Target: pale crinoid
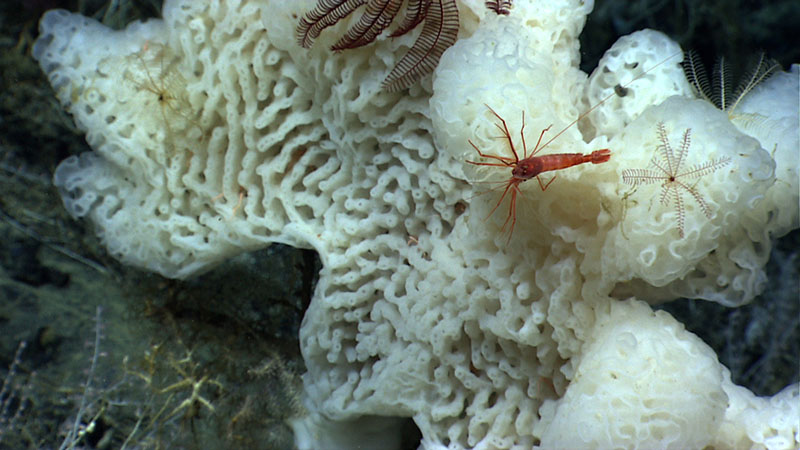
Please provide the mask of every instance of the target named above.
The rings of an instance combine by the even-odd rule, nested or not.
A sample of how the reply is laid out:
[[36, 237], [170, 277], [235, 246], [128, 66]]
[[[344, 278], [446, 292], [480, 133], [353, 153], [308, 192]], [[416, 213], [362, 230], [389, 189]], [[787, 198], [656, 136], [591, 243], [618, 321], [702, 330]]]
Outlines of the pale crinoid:
[[[459, 28], [459, 18], [456, 0], [407, 0], [406, 13], [401, 23], [389, 36], [394, 37], [404, 35], [424, 22], [422, 31], [412, 46], [383, 81], [382, 88], [391, 91], [398, 91], [406, 88], [433, 71], [444, 51], [455, 43]], [[345, 35], [330, 48], [336, 51], [356, 48], [373, 42], [382, 31], [391, 24], [405, 0], [318, 0], [317, 6], [302, 18], [296, 30], [297, 40], [302, 47], [309, 48], [324, 29], [335, 24], [360, 7], [366, 5], [364, 12], [356, 23], [348, 29]]]
[[739, 103], [753, 88], [767, 79], [781, 68], [777, 61], [769, 58], [762, 53], [749, 64], [749, 68], [741, 78], [737, 88], [732, 90], [731, 74], [724, 58], [719, 58], [713, 68], [711, 82], [696, 51], [689, 51], [682, 64], [687, 79], [699, 97], [713, 104], [718, 108], [726, 112], [731, 116]]
[[696, 184], [687, 184], [686, 179], [699, 178], [715, 171], [731, 161], [730, 157], [725, 157], [704, 162], [685, 169], [682, 166], [687, 157], [691, 141], [691, 129], [686, 129], [683, 135], [680, 146], [676, 152], [670, 144], [664, 124], [658, 123], [658, 136], [660, 143], [650, 163], [654, 168], [643, 169], [639, 168], [622, 170], [623, 182], [630, 185], [649, 184], [661, 181], [662, 185], [660, 197], [661, 204], [667, 206], [670, 200], [674, 200], [680, 238], [684, 238], [685, 211], [682, 191], [686, 191], [693, 197], [703, 213], [707, 218], [711, 219], [712, 215], [710, 207], [696, 188]]
[[135, 121], [142, 123], [157, 117], [154, 129], [163, 132], [162, 144], [172, 155], [177, 154], [179, 149], [190, 151], [204, 137], [205, 131], [199, 121], [201, 112], [193, 107], [186, 88], [187, 80], [183, 75], [184, 71], [180, 64], [180, 57], [168, 47], [162, 44], [146, 42], [140, 51], [127, 56], [124, 64], [123, 81], [136, 92], [137, 103], [130, 108]]

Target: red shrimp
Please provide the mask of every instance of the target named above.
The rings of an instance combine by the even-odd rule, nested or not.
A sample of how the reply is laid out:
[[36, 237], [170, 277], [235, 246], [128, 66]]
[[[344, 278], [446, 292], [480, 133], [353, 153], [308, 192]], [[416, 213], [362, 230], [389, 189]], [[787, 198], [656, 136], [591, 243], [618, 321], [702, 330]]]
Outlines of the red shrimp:
[[542, 145], [542, 140], [546, 132], [550, 130], [551, 125], [542, 130], [536, 145], [528, 156], [524, 133], [525, 121], [524, 110], [522, 114], [522, 125], [520, 131], [523, 149], [522, 160], [518, 155], [505, 120], [487, 104], [486, 106], [502, 124], [494, 123], [503, 134], [502, 138], [506, 139], [514, 158], [483, 153], [471, 140], [468, 141], [481, 157], [498, 161], [492, 162], [465, 161], [477, 166], [512, 167], [511, 175], [505, 183], [505, 188], [498, 202], [488, 215], [487, 219], [495, 212], [510, 191], [511, 195], [508, 215], [502, 227], [501, 232], [511, 223], [508, 240], [509, 242], [516, 222], [516, 196], [521, 193], [519, 184], [532, 178], [536, 178], [542, 191], [546, 190], [549, 185], [555, 180], [555, 176], [544, 184], [539, 175], [544, 172], [559, 170], [586, 163], [599, 164], [609, 161], [612, 152], [608, 149], [596, 150], [588, 154], [576, 153], [562, 153], [537, 156], [538, 153], [583, 118], [615, 95], [625, 96], [626, 87], [643, 76], [681, 52], [672, 55], [641, 73], [625, 84], [616, 86], [613, 93], [603, 99], [588, 110], [580, 115], [572, 122]]
[[502, 125], [494, 123], [503, 133], [501, 137], [506, 139], [513, 154], [513, 158], [487, 154], [483, 153], [471, 140], [468, 141], [481, 157], [497, 160], [498, 162], [487, 162], [465, 161], [468, 163], [479, 166], [512, 167], [511, 177], [507, 181], [501, 198], [489, 214], [490, 217], [500, 205], [507, 194], [511, 191], [511, 197], [508, 215], [501, 229], [503, 232], [510, 221], [509, 241], [516, 222], [516, 197], [519, 192], [519, 184], [532, 178], [536, 178], [542, 191], [546, 190], [549, 185], [555, 180], [555, 176], [544, 184], [539, 176], [543, 172], [559, 170], [585, 163], [598, 164], [609, 161], [611, 154], [609, 149], [596, 150], [589, 154], [575, 153], [561, 153], [536, 156], [539, 151], [547, 145], [540, 147], [543, 136], [552, 127], [549, 126], [542, 131], [536, 145], [528, 156], [524, 133], [525, 121], [524, 110], [522, 114], [522, 125], [520, 131], [524, 156], [520, 159], [513, 142], [505, 120], [488, 105], [485, 106], [499, 119]]

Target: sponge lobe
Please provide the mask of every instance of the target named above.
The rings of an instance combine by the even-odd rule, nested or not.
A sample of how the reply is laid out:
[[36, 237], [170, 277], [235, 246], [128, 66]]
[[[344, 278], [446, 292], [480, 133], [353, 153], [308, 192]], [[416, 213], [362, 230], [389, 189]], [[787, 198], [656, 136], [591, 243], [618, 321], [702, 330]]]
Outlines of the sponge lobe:
[[693, 93], [685, 77], [681, 66], [682, 52], [679, 46], [662, 32], [645, 29], [620, 38], [604, 55], [589, 78], [585, 92], [585, 105], [587, 109], [613, 95], [595, 110], [580, 124], [588, 140], [598, 135], [612, 136], [617, 134], [647, 107], [659, 103], [673, 95], [689, 96]]
[[[314, 144], [327, 132], [312, 113], [312, 92], [298, 88], [298, 84], [308, 84], [287, 51], [273, 46], [261, 17], [268, 16], [266, 4], [231, 2], [169, 2], [164, 9], [165, 19], [131, 24], [123, 31], [113, 31], [90, 19], [63, 11], [51, 11], [43, 17], [34, 55], [47, 73], [61, 101], [73, 115], [95, 153], [67, 159], [58, 169], [54, 179], [71, 214], [91, 217], [110, 252], [124, 262], [175, 277], [183, 277], [202, 271], [240, 251], [267, 245], [269, 239], [309, 247], [304, 237], [313, 234], [306, 226], [284, 228], [291, 218], [300, 221], [319, 216], [329, 201], [318, 186], [326, 183], [335, 189], [338, 163], [330, 157], [330, 150]], [[282, 191], [297, 192], [289, 202], [281, 197]]]
[[[304, 248], [315, 247], [326, 257], [333, 247], [345, 251], [354, 236], [392, 235], [393, 246], [405, 245], [409, 235], [420, 237], [429, 229], [437, 234], [456, 216], [453, 204], [461, 199], [453, 181], [431, 162], [436, 155], [425, 130], [430, 128], [421, 112], [427, 104], [427, 94], [417, 85], [402, 97], [381, 92], [379, 85], [396, 59], [394, 46], [409, 45], [406, 37], [339, 55], [327, 52], [323, 38], [311, 51], [298, 51], [286, 28], [313, 2], [176, 1], [165, 3], [164, 19], [132, 24], [124, 31], [112, 31], [86, 18], [61, 11], [46, 14], [35, 53], [56, 89], [59, 97], [81, 127], [88, 130], [87, 141], [101, 158], [91, 157], [66, 162], [55, 178], [72, 213], [92, 217], [109, 250], [125, 262], [173, 277], [186, 277], [206, 269], [234, 254], [279, 242]], [[87, 42], [100, 42], [95, 49], [86, 51]], [[113, 184], [118, 182], [114, 192], [97, 183]], [[98, 205], [114, 204], [100, 213]]]
[[642, 302], [630, 301], [610, 303], [610, 314], [599, 319], [565, 395], [558, 402], [552, 422], [542, 438], [542, 448], [702, 448], [711, 442], [725, 415], [727, 397], [722, 388], [723, 372], [714, 351], [666, 313], [653, 311]]
[[618, 285], [615, 295], [620, 296], [635, 295], [640, 299], [661, 300], [682, 296], [712, 300], [728, 305], [739, 305], [749, 301], [762, 290], [766, 279], [763, 268], [770, 249], [770, 242], [756, 242], [770, 215], [758, 211], [763, 208], [774, 210], [781, 205], [767, 203], [764, 195], [774, 182], [774, 161], [757, 141], [743, 134], [730, 124], [725, 113], [703, 101], [672, 97], [658, 106], [649, 108], [610, 142], [613, 147], [625, 150], [616, 153], [614, 161], [620, 169], [653, 168], [650, 162], [664, 144], [657, 137], [657, 123], [663, 123], [670, 145], [677, 151], [686, 130], [690, 130], [690, 144], [678, 172], [723, 158], [729, 158], [729, 163], [701, 177], [685, 177], [677, 179], [694, 189], [711, 210], [711, 218], [706, 217], [697, 202], [684, 187], [677, 188], [683, 199], [685, 237], [681, 238], [677, 230], [678, 214], [673, 198], [668, 205], [661, 201], [663, 189], [661, 182], [620, 189], [621, 220], [618, 227], [609, 234], [605, 244], [602, 269], [607, 279], [622, 281], [632, 277], [645, 282]]

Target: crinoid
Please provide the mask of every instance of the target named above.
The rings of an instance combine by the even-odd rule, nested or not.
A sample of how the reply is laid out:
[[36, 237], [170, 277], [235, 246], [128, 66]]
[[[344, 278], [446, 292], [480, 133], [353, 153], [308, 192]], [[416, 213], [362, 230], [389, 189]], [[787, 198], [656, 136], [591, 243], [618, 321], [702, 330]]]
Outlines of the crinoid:
[[195, 110], [189, 100], [186, 88], [187, 83], [180, 68], [180, 58], [168, 47], [161, 44], [148, 42], [137, 52], [126, 57], [123, 74], [123, 81], [127, 86], [125, 101], [130, 102], [129, 107], [134, 115], [132, 119], [137, 125], [147, 129], [151, 139], [158, 143], [156, 148], [162, 148], [166, 156], [176, 156], [191, 151], [203, 137], [204, 132], [198, 121], [199, 112]]
[[127, 103], [127, 109], [133, 115], [129, 118], [131, 125], [145, 131], [152, 143], [148, 151], [156, 152], [151, 156], [161, 158], [170, 158], [176, 163], [188, 165], [198, 145], [204, 138], [205, 132], [199, 121], [200, 113], [191, 104], [187, 90], [187, 81], [183, 75], [180, 57], [167, 46], [157, 43], [146, 42], [138, 52], [128, 55], [121, 66], [125, 94], [120, 96], [119, 100]]
[[668, 139], [664, 123], [659, 123], [657, 127], [660, 144], [650, 163], [655, 169], [643, 169], [639, 168], [622, 170], [623, 182], [630, 185], [649, 184], [656, 182], [662, 182], [660, 200], [663, 205], [667, 206], [672, 198], [674, 200], [680, 237], [684, 238], [684, 226], [685, 212], [682, 191], [688, 192], [695, 200], [706, 217], [711, 219], [711, 209], [696, 188], [696, 184], [687, 184], [686, 179], [698, 178], [715, 171], [731, 161], [729, 156], [695, 165], [687, 169], [681, 169], [682, 165], [686, 159], [690, 145], [691, 129], [685, 129], [679, 150], [674, 151]]
[[[455, 0], [408, 0], [405, 16], [399, 26], [389, 36], [396, 37], [407, 33], [424, 21], [423, 29], [411, 48], [386, 77], [381, 86], [388, 91], [398, 91], [406, 88], [433, 71], [444, 51], [455, 43], [459, 30], [458, 10]], [[389, 26], [400, 10], [403, 0], [318, 0], [317, 6], [302, 18], [296, 30], [298, 44], [305, 48], [310, 48], [323, 29], [335, 24], [360, 7], [366, 5], [365, 11], [359, 19], [331, 49], [336, 51], [356, 48], [373, 42], [384, 29]]]
[[732, 89], [730, 71], [724, 59], [720, 58], [716, 63], [713, 69], [713, 77], [711, 83], [705, 70], [704, 66], [696, 52], [689, 51], [682, 64], [687, 79], [699, 97], [713, 104], [718, 108], [728, 113], [729, 117], [733, 115], [735, 109], [741, 100], [755, 87], [780, 69], [779, 63], [762, 53], [749, 64], [749, 68], [742, 77], [736, 89]]
[[[189, 101], [186, 89], [187, 82], [179, 69], [179, 58], [167, 47], [161, 44], [147, 43], [140, 51], [129, 56], [130, 61], [124, 74], [124, 80], [138, 92], [138, 103], [134, 106], [150, 117], [159, 117], [161, 123], [156, 127], [164, 130], [165, 135], [163, 139], [164, 145], [172, 151], [179, 145], [176, 140], [185, 135], [189, 139], [201, 139], [203, 132], [197, 120], [197, 114]], [[159, 111], [156, 115], [151, 114], [152, 107]]]
[[489, 0], [485, 2], [485, 6], [499, 15], [510, 15], [510, 9], [513, 4], [513, 0]]

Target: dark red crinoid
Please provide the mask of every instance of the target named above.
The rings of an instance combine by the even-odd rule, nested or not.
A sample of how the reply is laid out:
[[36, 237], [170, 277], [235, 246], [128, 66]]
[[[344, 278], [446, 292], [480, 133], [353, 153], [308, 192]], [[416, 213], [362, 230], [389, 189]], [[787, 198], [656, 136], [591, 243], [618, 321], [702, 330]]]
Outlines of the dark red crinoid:
[[513, 2], [513, 0], [490, 0], [485, 2], [485, 6], [499, 15], [509, 15]]
[[[401, 23], [389, 36], [394, 37], [404, 35], [424, 22], [423, 29], [411, 48], [392, 70], [382, 84], [382, 88], [391, 91], [398, 91], [406, 88], [433, 71], [444, 51], [456, 42], [459, 27], [458, 12], [455, 0], [408, 0], [405, 15]], [[296, 30], [299, 45], [309, 49], [315, 40], [324, 29], [335, 24], [360, 7], [366, 5], [364, 12], [356, 23], [348, 29], [345, 35], [330, 48], [336, 51], [356, 48], [373, 42], [382, 31], [391, 24], [403, 4], [403, 0], [318, 0], [317, 6], [302, 18]]]

